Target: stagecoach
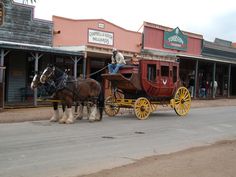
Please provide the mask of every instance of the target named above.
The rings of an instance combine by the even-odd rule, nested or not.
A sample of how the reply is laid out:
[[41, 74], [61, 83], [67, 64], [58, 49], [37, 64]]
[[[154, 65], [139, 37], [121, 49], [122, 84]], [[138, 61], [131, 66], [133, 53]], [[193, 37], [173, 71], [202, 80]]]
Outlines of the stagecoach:
[[177, 115], [182, 116], [187, 115], [190, 109], [191, 102], [191, 98], [188, 89], [182, 86], [179, 76], [179, 63], [174, 56], [168, 60], [139, 59], [139, 64], [135, 65], [126, 65], [120, 69], [119, 73], [115, 74], [103, 74], [102, 77], [110, 81], [111, 85], [111, 96], [107, 97], [105, 101], [105, 111], [108, 116], [114, 116], [119, 113], [120, 108], [132, 108], [137, 118], [141, 120], [147, 119], [149, 117], [150, 113], [156, 110], [158, 105], [170, 105], [170, 107], [174, 109]]

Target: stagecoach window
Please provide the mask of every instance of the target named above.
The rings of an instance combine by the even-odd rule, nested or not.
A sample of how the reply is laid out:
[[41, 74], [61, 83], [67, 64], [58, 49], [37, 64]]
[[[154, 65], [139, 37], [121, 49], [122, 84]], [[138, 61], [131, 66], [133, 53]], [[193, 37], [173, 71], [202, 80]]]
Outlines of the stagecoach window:
[[169, 74], [169, 66], [161, 66], [161, 76], [167, 76], [168, 78]]
[[177, 67], [175, 66], [173, 66], [173, 82], [176, 82], [177, 80]]
[[156, 65], [152, 64], [149, 64], [147, 67], [147, 79], [150, 81], [156, 81]]
[[3, 3], [0, 2], [0, 27], [3, 23], [4, 15], [4, 8]]

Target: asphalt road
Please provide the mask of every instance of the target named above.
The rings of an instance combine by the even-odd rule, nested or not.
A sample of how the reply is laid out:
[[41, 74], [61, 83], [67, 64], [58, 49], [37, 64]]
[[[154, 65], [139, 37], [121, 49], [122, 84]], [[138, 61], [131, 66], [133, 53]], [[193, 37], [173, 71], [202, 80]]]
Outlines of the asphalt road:
[[174, 111], [163, 111], [152, 114], [148, 120], [142, 121], [137, 120], [133, 115], [119, 116], [111, 119], [105, 118], [102, 122], [94, 123], [89, 123], [85, 120], [79, 121], [72, 125], [63, 125], [46, 121], [27, 122], [6, 124], [0, 124], [0, 177], [63, 177], [74, 176], [98, 171], [102, 169], [107, 169], [125, 164], [134, 162], [138, 159], [148, 156], [173, 152], [191, 147], [210, 144], [220, 140], [231, 139], [236, 139], [236, 106], [224, 107], [200, 108], [192, 109], [187, 117], [183, 118], [178, 117]]

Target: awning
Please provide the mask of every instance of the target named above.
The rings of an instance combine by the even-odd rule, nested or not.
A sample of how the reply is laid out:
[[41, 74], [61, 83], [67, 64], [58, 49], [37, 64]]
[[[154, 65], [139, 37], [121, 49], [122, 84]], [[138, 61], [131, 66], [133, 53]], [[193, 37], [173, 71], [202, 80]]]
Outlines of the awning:
[[35, 52], [52, 53], [64, 55], [83, 56], [84, 56], [84, 52], [80, 51], [75, 51], [63, 49], [54, 47], [38, 45], [22, 43], [12, 42], [4, 41], [0, 41], [0, 48], [5, 49], [13, 49], [18, 50], [31, 51]]

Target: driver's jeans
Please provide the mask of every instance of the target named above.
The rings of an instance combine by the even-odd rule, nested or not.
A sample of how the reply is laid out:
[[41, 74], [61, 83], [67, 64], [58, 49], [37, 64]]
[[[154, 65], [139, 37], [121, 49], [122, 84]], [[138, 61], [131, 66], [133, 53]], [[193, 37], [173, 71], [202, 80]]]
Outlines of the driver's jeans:
[[124, 66], [124, 64], [108, 64], [108, 67], [109, 73], [113, 74], [117, 73], [122, 66]]

